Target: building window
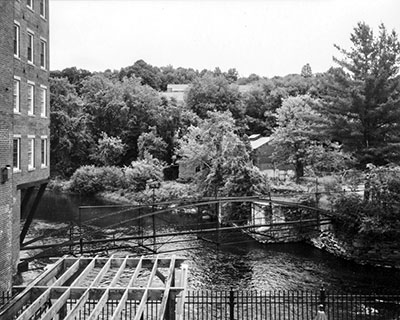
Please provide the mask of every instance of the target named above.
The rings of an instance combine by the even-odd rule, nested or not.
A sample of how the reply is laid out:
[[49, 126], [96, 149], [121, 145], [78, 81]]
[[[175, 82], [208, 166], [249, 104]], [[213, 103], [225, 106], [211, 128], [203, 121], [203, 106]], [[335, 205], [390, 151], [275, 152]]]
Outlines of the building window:
[[27, 98], [28, 112], [29, 115], [33, 115], [34, 114], [34, 110], [35, 92], [35, 88], [34, 83], [28, 82]]
[[34, 43], [34, 34], [32, 32], [28, 32], [28, 36], [27, 51], [27, 58], [28, 62], [33, 64], [33, 57], [34, 51], [33, 53]]
[[42, 68], [46, 68], [47, 58], [47, 42], [45, 40], [41, 40], [40, 43], [40, 65]]
[[46, 18], [46, 4], [45, 0], [40, 0], [40, 15], [42, 18]]
[[47, 158], [47, 141], [48, 141], [46, 136], [41, 138], [41, 166], [42, 168], [47, 167], [48, 163]]
[[27, 7], [31, 9], [31, 10], [35, 9], [33, 7], [33, 0], [26, 0], [27, 2]]
[[13, 97], [14, 99], [14, 113], [20, 113], [20, 80], [19, 78], [15, 78], [14, 79]]
[[35, 168], [35, 138], [32, 136], [28, 136], [28, 170], [34, 170]]
[[15, 21], [14, 26], [14, 56], [19, 58], [20, 56], [20, 26]]
[[15, 137], [14, 135], [13, 144], [13, 171], [20, 171], [20, 143], [21, 139], [19, 137]]
[[41, 117], [47, 117], [47, 88], [43, 86], [41, 86], [40, 91], [41, 92], [40, 97]]

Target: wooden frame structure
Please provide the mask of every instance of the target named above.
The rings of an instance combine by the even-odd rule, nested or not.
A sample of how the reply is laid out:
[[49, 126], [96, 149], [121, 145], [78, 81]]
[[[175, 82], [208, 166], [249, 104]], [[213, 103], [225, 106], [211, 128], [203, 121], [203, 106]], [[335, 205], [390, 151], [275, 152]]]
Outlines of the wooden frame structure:
[[116, 257], [112, 256], [108, 258], [95, 256], [97, 257], [63, 257], [57, 261], [29, 285], [25, 287], [13, 287], [20, 291], [0, 312], [0, 320], [7, 320], [16, 319], [20, 320], [81, 319], [89, 320], [100, 319], [135, 319], [182, 320], [187, 289], [187, 266], [183, 263], [184, 259], [158, 257], [154, 258], [144, 258]]

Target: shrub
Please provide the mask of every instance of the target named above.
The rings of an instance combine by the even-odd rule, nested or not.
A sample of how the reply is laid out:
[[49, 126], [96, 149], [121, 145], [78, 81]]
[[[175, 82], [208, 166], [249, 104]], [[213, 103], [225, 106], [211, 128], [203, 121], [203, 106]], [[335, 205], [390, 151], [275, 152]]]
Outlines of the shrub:
[[114, 167], [103, 167], [87, 166], [83, 166], [77, 169], [71, 178], [71, 191], [89, 195], [97, 193], [106, 190], [113, 190], [117, 188], [120, 188], [124, 185], [123, 174], [120, 168]]
[[128, 189], [134, 191], [141, 191], [146, 189], [146, 185], [148, 180], [158, 181], [162, 181], [163, 175], [163, 167], [161, 163], [155, 159], [146, 159], [132, 162], [130, 166], [124, 168], [125, 182]]

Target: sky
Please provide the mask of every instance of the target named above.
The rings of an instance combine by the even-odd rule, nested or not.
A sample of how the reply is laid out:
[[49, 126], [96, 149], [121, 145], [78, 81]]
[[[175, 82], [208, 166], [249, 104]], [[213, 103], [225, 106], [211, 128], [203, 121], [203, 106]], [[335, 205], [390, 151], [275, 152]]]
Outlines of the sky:
[[400, 0], [394, 0], [212, 0], [145, 0], [50, 0], [50, 58], [51, 70], [60, 70], [73, 66], [91, 71], [117, 70], [134, 64], [137, 60], [141, 59], [154, 66], [167, 66], [214, 70], [218, 66], [223, 72], [235, 67], [241, 76], [247, 76], [253, 73], [266, 77], [281, 76], [293, 73], [300, 73], [302, 66], [309, 62], [313, 72], [323, 72], [336, 65], [331, 57], [341, 57], [334, 44], [347, 49], [351, 47], [350, 35], [357, 23], [362, 21], [368, 24], [378, 35], [378, 26], [383, 22], [387, 29], [400, 33]]

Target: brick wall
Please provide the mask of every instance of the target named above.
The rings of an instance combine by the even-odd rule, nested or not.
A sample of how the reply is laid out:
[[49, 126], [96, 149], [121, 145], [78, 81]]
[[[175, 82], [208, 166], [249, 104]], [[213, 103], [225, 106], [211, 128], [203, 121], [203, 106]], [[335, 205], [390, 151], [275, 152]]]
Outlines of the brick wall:
[[[0, 170], [7, 165], [12, 165], [11, 141], [12, 131], [12, 123], [13, 75], [13, 44], [12, 39], [14, 6], [13, 1], [0, 1], [0, 41], [1, 45], [0, 56]], [[12, 273], [11, 258], [12, 200], [12, 184], [11, 179], [4, 183], [0, 183], [0, 246], [1, 250], [0, 261], [0, 291], [8, 290], [11, 285]]]
[[[49, 146], [50, 136], [49, 127], [50, 123], [49, 114], [49, 58], [49, 34], [48, 19], [41, 17], [39, 10], [39, 0], [33, 0], [33, 10], [27, 7], [25, 1], [15, 1], [15, 11], [14, 20], [20, 24], [20, 47], [19, 58], [14, 58], [14, 75], [20, 79], [20, 113], [15, 113], [13, 123], [13, 134], [19, 136], [21, 145], [20, 162], [21, 170], [13, 173], [13, 222], [12, 235], [13, 243], [12, 253], [13, 255], [12, 260], [14, 269], [18, 263], [19, 255], [20, 215], [21, 190], [17, 190], [18, 185], [25, 183], [41, 180], [49, 177], [49, 165], [42, 167], [41, 162], [41, 139], [47, 136], [47, 158], [49, 154]], [[28, 81], [34, 85], [34, 110], [33, 114], [29, 114], [28, 99]], [[28, 146], [30, 138], [34, 138], [34, 167], [29, 169], [28, 162]], [[41, 67], [40, 52], [41, 41], [45, 41], [47, 47], [45, 68]], [[28, 62], [28, 33], [33, 34], [33, 63]], [[46, 103], [46, 116], [42, 116], [41, 107], [41, 88], [47, 88]]]
[[[9, 1], [0, 1], [0, 121], [0, 169], [6, 165], [13, 166], [13, 139], [16, 134], [20, 139], [20, 170], [12, 171], [11, 180], [0, 185], [0, 245], [2, 249], [0, 257], [0, 290], [6, 290], [10, 287], [12, 275], [16, 270], [19, 257], [20, 214], [21, 192], [18, 187], [22, 184], [49, 178], [49, 147], [50, 135], [49, 126], [50, 122], [49, 115], [49, 49], [48, 0], [46, 0], [46, 16], [42, 17], [39, 10], [40, 6], [39, 0], [33, 0], [33, 11], [26, 6], [26, 1]], [[20, 112], [15, 113], [13, 106], [13, 87], [14, 77], [20, 80]], [[28, 113], [28, 83], [34, 84], [34, 110], [33, 114]], [[28, 139], [34, 139], [34, 164], [33, 168], [28, 168]], [[41, 140], [47, 136], [47, 166], [42, 166], [41, 159]], [[14, 24], [19, 25], [19, 57], [14, 57]], [[28, 33], [33, 34], [33, 62], [28, 62]], [[46, 97], [46, 117], [41, 114], [41, 88], [47, 88]], [[46, 42], [46, 63], [45, 68], [41, 67], [41, 40]]]

